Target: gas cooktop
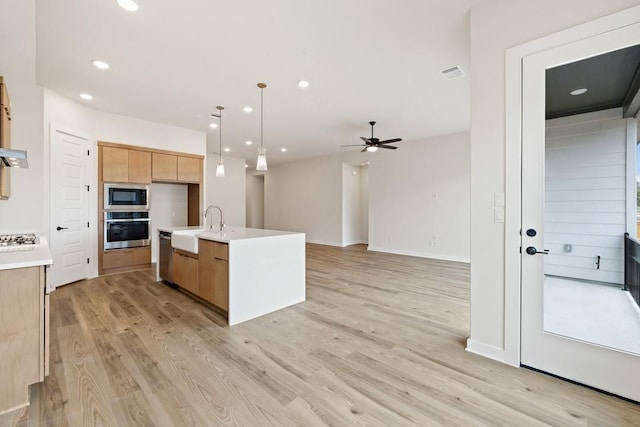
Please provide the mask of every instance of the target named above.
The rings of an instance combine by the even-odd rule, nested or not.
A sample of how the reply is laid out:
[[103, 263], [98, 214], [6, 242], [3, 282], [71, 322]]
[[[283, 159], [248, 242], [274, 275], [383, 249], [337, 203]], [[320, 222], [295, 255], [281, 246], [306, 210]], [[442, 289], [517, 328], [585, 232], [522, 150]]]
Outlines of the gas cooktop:
[[30, 245], [34, 245], [36, 242], [36, 237], [35, 233], [28, 233], [24, 234], [12, 234], [0, 235], [0, 247], [15, 246]]

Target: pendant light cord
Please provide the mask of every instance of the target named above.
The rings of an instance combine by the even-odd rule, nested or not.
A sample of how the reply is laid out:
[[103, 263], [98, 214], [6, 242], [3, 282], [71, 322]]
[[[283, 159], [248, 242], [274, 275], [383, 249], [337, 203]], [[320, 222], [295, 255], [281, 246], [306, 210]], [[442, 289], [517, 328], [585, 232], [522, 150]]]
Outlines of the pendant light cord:
[[264, 88], [261, 87], [261, 148], [263, 148], [263, 114], [264, 110], [263, 105], [263, 94]]

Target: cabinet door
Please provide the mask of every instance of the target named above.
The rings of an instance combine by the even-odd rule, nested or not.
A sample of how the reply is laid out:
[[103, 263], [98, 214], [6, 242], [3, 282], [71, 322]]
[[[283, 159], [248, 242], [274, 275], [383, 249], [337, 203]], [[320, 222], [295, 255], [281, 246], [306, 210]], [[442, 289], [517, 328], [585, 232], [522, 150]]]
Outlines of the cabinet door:
[[213, 295], [213, 304], [227, 311], [228, 311], [228, 261], [216, 258], [214, 261], [214, 273], [213, 271], [215, 285]]
[[128, 157], [128, 182], [135, 183], [151, 183], [151, 153], [149, 152], [134, 150], [129, 150]]
[[205, 300], [212, 303], [214, 302], [215, 276], [214, 272], [215, 266], [215, 242], [200, 239], [198, 243], [199, 249], [198, 276], [198, 295]]
[[[1, 118], [0, 127], [0, 147], [5, 148], [10, 148], [11, 144], [11, 121], [10, 112], [7, 106], [0, 106], [0, 114]], [[0, 162], [0, 199], [8, 199], [10, 196], [10, 173], [11, 169]]]
[[153, 180], [177, 181], [177, 159], [175, 155], [162, 154], [158, 153], [153, 153], [152, 158], [152, 176]]
[[128, 159], [129, 149], [110, 147], [102, 147], [102, 166], [103, 182], [129, 182], [129, 174]]
[[200, 159], [188, 157], [178, 156], [177, 159], [177, 178], [179, 181], [190, 182], [198, 182], [200, 181], [202, 161]]
[[198, 259], [186, 256], [174, 251], [172, 259], [173, 275], [173, 279], [174, 283], [187, 290], [195, 294], [198, 294]]

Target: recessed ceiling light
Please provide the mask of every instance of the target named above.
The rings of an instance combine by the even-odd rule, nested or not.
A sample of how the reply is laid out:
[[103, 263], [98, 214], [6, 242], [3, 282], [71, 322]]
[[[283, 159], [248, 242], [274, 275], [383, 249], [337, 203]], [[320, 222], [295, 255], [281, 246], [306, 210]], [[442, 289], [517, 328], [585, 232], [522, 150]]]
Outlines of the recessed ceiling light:
[[284, 147], [279, 150], [282, 152], [286, 152], [287, 150], [287, 148], [284, 148]]
[[246, 143], [245, 144], [248, 146], [252, 145], [253, 143], [252, 141], [248, 140], [244, 142]]
[[570, 92], [570, 95], [577, 96], [581, 95], [587, 92], [589, 90], [586, 88], [578, 88], [580, 89], [576, 89]]
[[94, 97], [90, 94], [86, 93], [82, 93], [81, 95], [80, 93], [80, 97], [85, 100], [92, 100], [93, 98]]
[[245, 168], [248, 168], [249, 167], [248, 164], [245, 164]]
[[375, 152], [379, 149], [378, 148], [377, 146], [370, 146], [366, 147], [366, 149], [368, 152]]
[[124, 9], [132, 12], [137, 11], [139, 8], [138, 4], [133, 0], [117, 0], [118, 5]]
[[225, 152], [229, 152], [232, 150], [228, 147], [225, 147], [224, 150]]
[[300, 88], [305, 88], [309, 87], [310, 82], [305, 80], [301, 80], [297, 83]]
[[210, 128], [214, 129], [218, 128], [218, 124], [214, 123], [210, 123], [209, 126]]
[[248, 106], [244, 106], [246, 107], [243, 107], [243, 111], [247, 113], [249, 113], [253, 111], [252, 107]]
[[95, 67], [101, 70], [105, 70], [109, 69], [109, 64], [104, 61], [100, 60], [93, 60], [92, 62]]

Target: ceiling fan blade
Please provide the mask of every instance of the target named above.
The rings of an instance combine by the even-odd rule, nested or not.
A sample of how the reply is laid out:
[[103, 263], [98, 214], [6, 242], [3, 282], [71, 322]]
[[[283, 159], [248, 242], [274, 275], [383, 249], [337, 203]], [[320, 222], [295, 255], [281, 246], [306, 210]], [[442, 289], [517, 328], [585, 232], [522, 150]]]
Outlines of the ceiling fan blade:
[[361, 152], [362, 154], [362, 152], [366, 152], [367, 151], [367, 147], [366, 147], [362, 149]]
[[370, 142], [370, 140], [369, 139], [364, 137], [360, 137], [365, 143], [369, 144]]
[[399, 142], [403, 140], [400, 138], [395, 138], [393, 139], [386, 140], [384, 141], [380, 141], [380, 144], [385, 144]]
[[361, 147], [365, 145], [362, 144], [353, 144], [349, 145], [342, 145], [339, 147], [351, 147], [356, 146]]
[[386, 145], [382, 144], [378, 144], [380, 145], [377, 145], [377, 147], [382, 148], [388, 149], [392, 149], [394, 150], [398, 148], [399, 147]]

